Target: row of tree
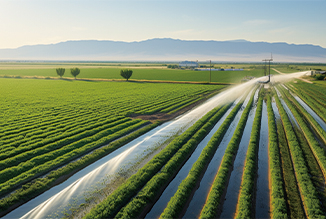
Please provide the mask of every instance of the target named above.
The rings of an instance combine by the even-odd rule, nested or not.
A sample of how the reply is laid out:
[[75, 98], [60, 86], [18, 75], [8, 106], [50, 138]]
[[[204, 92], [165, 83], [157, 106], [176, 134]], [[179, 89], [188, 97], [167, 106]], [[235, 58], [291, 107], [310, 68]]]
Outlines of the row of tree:
[[[71, 75], [76, 78], [78, 74], [79, 76], [80, 70], [79, 68], [73, 68], [71, 70], [70, 68]], [[65, 72], [65, 68], [57, 68], [56, 71], [58, 75], [62, 78], [62, 76], [63, 76]]]
[[[128, 80], [132, 75], [133, 71], [130, 69], [121, 69], [120, 71], [120, 75], [128, 81]], [[78, 68], [72, 68], [71, 70], [70, 68], [71, 75], [75, 77], [76, 80], [76, 76], [79, 75], [80, 71], [80, 69]], [[59, 75], [62, 79], [62, 75], [63, 76], [65, 72], [65, 68], [57, 68], [56, 70], [58, 77]]]

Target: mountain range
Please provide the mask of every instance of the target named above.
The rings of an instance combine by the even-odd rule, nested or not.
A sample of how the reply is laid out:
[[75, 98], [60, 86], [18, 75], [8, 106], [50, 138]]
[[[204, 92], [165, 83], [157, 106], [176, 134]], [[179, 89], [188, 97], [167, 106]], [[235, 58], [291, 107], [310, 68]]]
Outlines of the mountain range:
[[274, 61], [281, 62], [326, 62], [326, 49], [319, 46], [307, 44], [270, 43], [266, 42], [252, 42], [244, 40], [218, 41], [186, 40], [182, 40], [167, 38], [157, 38], [136, 42], [108, 41], [91, 40], [69, 41], [45, 45], [30, 45], [12, 49], [0, 49], [0, 60], [33, 60], [76, 61], [173, 61], [192, 60], [205, 61], [209, 60], [218, 61], [256, 61], [260, 62], [263, 59], [270, 58], [272, 52]]

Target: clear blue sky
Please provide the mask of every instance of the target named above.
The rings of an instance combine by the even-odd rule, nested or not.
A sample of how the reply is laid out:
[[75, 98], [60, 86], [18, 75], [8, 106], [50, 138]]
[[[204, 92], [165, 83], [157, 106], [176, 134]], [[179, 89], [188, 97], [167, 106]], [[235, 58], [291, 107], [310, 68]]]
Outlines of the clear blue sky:
[[217, 0], [213, 1], [201, 0], [194, 1], [184, 0], [167, 0], [163, 1], [155, 0], [105, 0], [101, 1], [95, 0], [0, 0], [0, 48], [15, 48], [23, 45], [46, 44], [55, 43], [70, 40], [85, 40], [89, 39], [123, 41], [139, 41], [154, 38], [171, 38], [189, 40], [215, 40], [219, 41], [241, 39], [252, 41], [281, 42], [300, 44], [310, 44], [319, 45], [326, 48], [326, 0], [314, 0], [304, 1], [296, 0], [288, 1], [278, 0], [270, 1], [262, 0], [250, 1], [246, 0], [228, 1]]

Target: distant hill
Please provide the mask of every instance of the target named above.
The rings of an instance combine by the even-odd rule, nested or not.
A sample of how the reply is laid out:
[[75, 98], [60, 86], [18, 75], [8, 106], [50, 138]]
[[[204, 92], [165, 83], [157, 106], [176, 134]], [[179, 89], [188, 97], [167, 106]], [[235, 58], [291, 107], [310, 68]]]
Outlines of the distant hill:
[[36, 45], [24, 46], [14, 49], [0, 49], [0, 60], [77, 60], [84, 61], [88, 60], [109, 61], [169, 61], [192, 60], [207, 61], [205, 60], [224, 61], [259, 61], [270, 57], [270, 53], [273, 53], [274, 60], [280, 62], [294, 61], [297, 62], [326, 62], [326, 49], [319, 46], [311, 45], [307, 44], [301, 45], [282, 43], [254, 42], [243, 40], [219, 41], [192, 41], [164, 38], [160, 39], [153, 39], [137, 42], [104, 41], [92, 40], [70, 41], [46, 45]]

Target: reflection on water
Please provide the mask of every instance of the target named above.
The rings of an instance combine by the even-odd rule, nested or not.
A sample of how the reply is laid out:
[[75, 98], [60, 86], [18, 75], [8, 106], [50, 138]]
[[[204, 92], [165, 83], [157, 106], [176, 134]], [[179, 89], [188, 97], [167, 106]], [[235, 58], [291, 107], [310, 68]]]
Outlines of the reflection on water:
[[211, 187], [213, 183], [226, 149], [233, 135], [244, 109], [246, 106], [251, 96], [251, 91], [248, 95], [243, 105], [236, 115], [225, 134], [206, 170], [203, 177], [200, 182], [199, 188], [195, 191], [194, 195], [189, 204], [183, 218], [198, 218], [203, 207], [205, 203]]
[[257, 179], [256, 202], [256, 209], [255, 213], [257, 218], [269, 218], [270, 207], [269, 202], [270, 195], [268, 175], [269, 175], [268, 146], [269, 137], [268, 134], [268, 123], [267, 106], [265, 100], [263, 103], [262, 117], [261, 120], [261, 125], [260, 136], [258, 154], [258, 175]]
[[250, 139], [251, 132], [256, 111], [259, 91], [257, 88], [254, 98], [254, 105], [250, 111], [243, 134], [240, 141], [239, 146], [236, 157], [234, 161], [233, 170], [232, 170], [226, 194], [225, 199], [220, 217], [223, 218], [233, 218], [235, 214], [241, 185], [241, 183], [244, 167], [247, 151]]

